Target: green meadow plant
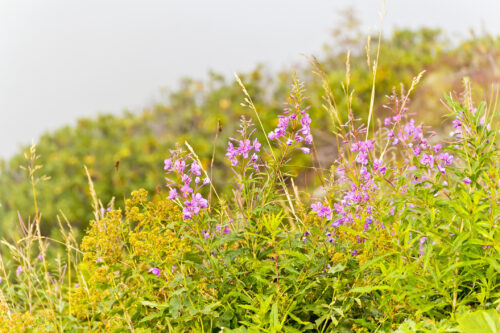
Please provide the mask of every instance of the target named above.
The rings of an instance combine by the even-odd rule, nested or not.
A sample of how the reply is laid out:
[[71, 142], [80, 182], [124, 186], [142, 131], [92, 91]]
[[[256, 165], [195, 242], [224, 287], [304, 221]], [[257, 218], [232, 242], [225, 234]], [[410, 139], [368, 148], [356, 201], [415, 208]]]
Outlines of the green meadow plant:
[[[370, 117], [368, 123], [356, 118], [348, 100], [352, 94], [349, 69], [343, 87], [347, 101], [345, 110], [337, 106], [328, 81], [317, 62], [312, 62], [324, 84], [324, 108], [329, 116], [336, 141], [336, 162], [322, 167], [315, 148], [315, 123], [303, 83], [293, 74], [291, 88], [282, 111], [276, 112], [274, 125], [268, 129], [244, 84], [237, 78], [242, 89], [247, 113], [240, 121], [238, 131], [227, 140], [225, 156], [211, 157], [231, 170], [232, 178], [223, 179], [232, 189], [230, 195], [219, 194], [212, 178], [214, 163], [204, 163], [189, 144], [179, 145], [164, 159], [165, 191], [134, 190], [121, 208], [111, 203], [105, 207], [98, 199], [91, 176], [87, 170], [93, 202], [93, 217], [79, 248], [68, 224], [61, 224], [67, 254], [51, 261], [47, 259], [50, 240], [39, 233], [42, 216], [35, 204], [35, 217], [26, 225], [20, 220], [24, 236], [14, 242], [2, 242], [13, 262], [1, 261], [0, 327], [3, 331], [128, 332], [436, 332], [453, 331], [470, 332], [479, 327], [497, 328], [500, 305], [499, 206], [500, 170], [498, 114], [496, 102], [474, 104], [470, 82], [465, 78], [463, 94], [443, 96], [452, 127], [449, 136], [438, 135], [415, 120], [409, 98], [424, 74], [416, 76], [408, 90], [393, 91], [386, 104], [388, 116], [377, 122]], [[305, 187], [297, 186], [295, 179], [298, 160], [309, 160], [314, 176]], [[28, 170], [36, 199], [36, 155], [33, 147]]]

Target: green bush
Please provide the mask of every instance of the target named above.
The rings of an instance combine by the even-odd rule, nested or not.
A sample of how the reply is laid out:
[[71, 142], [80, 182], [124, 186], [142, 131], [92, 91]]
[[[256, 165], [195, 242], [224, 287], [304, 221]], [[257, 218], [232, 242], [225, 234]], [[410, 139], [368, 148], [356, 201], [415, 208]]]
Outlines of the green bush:
[[[163, 162], [167, 189], [149, 198], [146, 190], [134, 191], [121, 210], [118, 203], [105, 208], [96, 197], [95, 186], [89, 176], [93, 201], [93, 218], [78, 249], [70, 229], [59, 226], [66, 245], [66, 258], [46, 259], [48, 241], [40, 231], [40, 213], [25, 227], [25, 236], [14, 244], [4, 242], [15, 263], [3, 263], [1, 327], [19, 331], [256, 332], [428, 332], [498, 330], [500, 256], [498, 242], [500, 171], [496, 104], [473, 103], [470, 81], [464, 80], [465, 92], [458, 97], [445, 97], [454, 132], [441, 138], [414, 121], [409, 111], [409, 96], [421, 78], [416, 77], [408, 91], [390, 96], [387, 107], [391, 113], [377, 129], [354, 118], [351, 107], [341, 117], [340, 110], [327, 102], [333, 99], [331, 90], [325, 90], [325, 103], [337, 141], [338, 159], [328, 168], [318, 166], [312, 131], [316, 123], [303, 85], [295, 76], [283, 111], [272, 115], [280, 120], [268, 128], [243, 85], [247, 115], [240, 123], [240, 129], [226, 143], [226, 166], [233, 175], [223, 181], [232, 190], [230, 195], [221, 194], [204, 163], [189, 144], [176, 147]], [[315, 177], [302, 188], [295, 183], [296, 160], [311, 161]], [[36, 186], [36, 154], [33, 148], [29, 171]], [[321, 191], [308, 191], [317, 183]], [[18, 274], [7, 274], [18, 265]]]

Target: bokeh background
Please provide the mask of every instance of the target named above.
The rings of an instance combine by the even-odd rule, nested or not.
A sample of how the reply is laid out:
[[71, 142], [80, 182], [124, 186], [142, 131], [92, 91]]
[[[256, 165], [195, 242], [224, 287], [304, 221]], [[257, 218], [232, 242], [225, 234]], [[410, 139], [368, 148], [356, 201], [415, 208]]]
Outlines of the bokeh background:
[[[324, 43], [332, 45], [331, 30], [339, 27], [337, 12], [351, 6], [360, 20], [362, 32], [377, 31], [382, 0], [266, 0], [244, 1], [218, 0], [209, 1], [199, 0], [176, 1], [170, 0], [121, 1], [115, 0], [99, 1], [49, 0], [43, 1], [1, 0], [0, 8], [0, 156], [7, 157], [16, 152], [21, 143], [28, 144], [45, 131], [74, 123], [78, 117], [95, 115], [99, 112], [121, 113], [123, 109], [137, 111], [158, 101], [164, 101], [165, 92], [179, 87], [179, 79], [185, 77], [199, 79], [206, 78], [209, 70], [228, 76], [235, 72], [252, 70], [258, 62], [274, 69], [290, 68], [293, 63], [302, 61], [300, 54], [321, 54]], [[467, 37], [471, 28], [478, 33], [485, 31], [496, 34], [500, 32], [500, 3], [495, 0], [477, 0], [473, 5], [467, 0], [412, 1], [408, 0], [388, 0], [386, 4], [386, 15], [383, 22], [383, 32], [388, 35], [395, 27], [416, 29], [423, 26], [443, 29], [448, 37], [457, 39]]]

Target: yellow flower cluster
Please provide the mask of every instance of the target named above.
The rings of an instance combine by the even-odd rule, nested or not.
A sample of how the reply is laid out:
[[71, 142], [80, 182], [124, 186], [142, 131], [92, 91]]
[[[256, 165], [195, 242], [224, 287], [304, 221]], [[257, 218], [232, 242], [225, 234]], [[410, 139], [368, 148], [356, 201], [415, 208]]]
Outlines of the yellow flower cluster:
[[[147, 191], [142, 189], [131, 193], [131, 198], [126, 200], [125, 214], [120, 210], [110, 210], [101, 220], [91, 222], [90, 227], [82, 241], [81, 248], [84, 253], [84, 260], [79, 266], [79, 282], [72, 292], [71, 303], [72, 314], [81, 319], [97, 319], [101, 326], [94, 329], [105, 331], [111, 327], [118, 328], [113, 322], [123, 326], [123, 320], [116, 320], [114, 313], [131, 298], [138, 299], [145, 297], [149, 300], [164, 299], [168, 292], [168, 282], [173, 276], [173, 271], [181, 266], [183, 254], [190, 249], [188, 238], [181, 237], [178, 230], [171, 228], [172, 223], [182, 221], [182, 212], [175, 203], [159, 195], [149, 200]], [[151, 280], [154, 276], [149, 271], [154, 267], [161, 271], [159, 279]]]
[[55, 330], [54, 323], [56, 317], [53, 311], [47, 310], [43, 310], [34, 314], [27, 312], [24, 313], [16, 312], [10, 314], [4, 310], [0, 314], [0, 332], [10, 332], [14, 333], [31, 332], [46, 332]]

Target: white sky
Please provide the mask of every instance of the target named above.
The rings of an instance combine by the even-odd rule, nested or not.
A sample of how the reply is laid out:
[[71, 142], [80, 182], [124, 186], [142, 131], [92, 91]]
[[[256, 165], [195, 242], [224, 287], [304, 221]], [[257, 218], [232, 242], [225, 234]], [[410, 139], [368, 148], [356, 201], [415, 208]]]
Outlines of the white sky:
[[[138, 110], [158, 99], [160, 89], [167, 87], [173, 88], [182, 76], [203, 78], [209, 69], [229, 75], [234, 72], [252, 69], [259, 61], [278, 69], [300, 59], [299, 53], [318, 53], [322, 45], [329, 40], [329, 30], [335, 26], [336, 11], [353, 4], [367, 29], [376, 30], [382, 1], [376, 0], [162, 0], [43, 0], [0, 0], [0, 156], [8, 156], [18, 150], [19, 143], [26, 144], [44, 132], [75, 121], [78, 117], [95, 115], [99, 112], [119, 113], [124, 109]], [[383, 31], [389, 32], [392, 27], [440, 26], [450, 32], [466, 35], [470, 26], [478, 30], [484, 25], [491, 33], [500, 34], [500, 0], [387, 0]]]

